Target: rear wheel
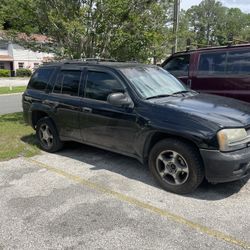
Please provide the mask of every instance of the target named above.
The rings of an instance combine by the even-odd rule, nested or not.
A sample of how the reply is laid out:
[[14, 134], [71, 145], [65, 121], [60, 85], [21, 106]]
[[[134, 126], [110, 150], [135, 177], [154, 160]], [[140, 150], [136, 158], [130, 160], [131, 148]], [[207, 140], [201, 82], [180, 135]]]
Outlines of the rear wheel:
[[175, 139], [167, 139], [159, 142], [153, 147], [150, 153], [149, 160], [149, 167], [152, 173], [157, 180], [164, 189], [168, 191], [176, 193], [181, 194], [189, 193], [195, 190], [201, 183], [204, 177], [203, 164], [198, 151], [193, 146], [179, 140]]
[[59, 137], [56, 129], [51, 119], [47, 117], [46, 117], [39, 120], [36, 127], [36, 134], [39, 141], [40, 147], [44, 150], [48, 152], [55, 152], [59, 150], [63, 147], [63, 143], [61, 141]]

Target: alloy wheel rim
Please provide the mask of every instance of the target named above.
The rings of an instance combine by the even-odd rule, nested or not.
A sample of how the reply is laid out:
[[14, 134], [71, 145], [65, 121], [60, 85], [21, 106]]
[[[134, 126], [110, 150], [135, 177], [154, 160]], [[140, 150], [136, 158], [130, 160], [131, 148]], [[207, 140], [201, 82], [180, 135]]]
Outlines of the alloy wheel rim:
[[40, 139], [43, 144], [44, 145], [48, 148], [52, 147], [53, 143], [53, 135], [48, 125], [46, 124], [42, 124], [40, 127], [39, 131], [39, 135]]
[[164, 151], [159, 154], [156, 160], [156, 168], [157, 172], [163, 181], [171, 185], [178, 186], [184, 184], [187, 180], [189, 176], [189, 168], [187, 163], [184, 157], [180, 154], [176, 152], [171, 150], [166, 150], [168, 151]]

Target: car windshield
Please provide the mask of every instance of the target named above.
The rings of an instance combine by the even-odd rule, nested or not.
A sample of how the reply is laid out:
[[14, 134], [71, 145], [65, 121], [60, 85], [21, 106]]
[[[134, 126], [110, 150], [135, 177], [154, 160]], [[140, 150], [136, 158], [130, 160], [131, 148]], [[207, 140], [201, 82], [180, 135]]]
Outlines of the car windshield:
[[142, 98], [146, 99], [169, 96], [177, 93], [181, 93], [188, 92], [188, 89], [178, 80], [170, 74], [164, 70], [158, 67], [153, 67], [141, 66], [143, 67], [125, 68], [121, 69], [122, 73], [133, 83], [133, 85]]

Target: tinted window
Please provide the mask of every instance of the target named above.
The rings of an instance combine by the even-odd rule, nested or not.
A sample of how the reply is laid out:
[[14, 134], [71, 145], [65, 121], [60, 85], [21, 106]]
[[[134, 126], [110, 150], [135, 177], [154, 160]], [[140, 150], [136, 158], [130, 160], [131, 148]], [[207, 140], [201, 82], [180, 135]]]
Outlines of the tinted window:
[[55, 84], [53, 90], [54, 93], [61, 93], [62, 85], [63, 75], [64, 74], [60, 73], [56, 76], [55, 80]]
[[66, 70], [60, 72], [57, 77], [56, 80], [53, 91], [55, 93], [60, 93], [74, 96], [78, 96], [78, 92], [79, 84], [81, 76], [81, 71], [71, 70]]
[[101, 72], [90, 71], [88, 74], [87, 80], [87, 84], [85, 90], [85, 97], [98, 100], [107, 101], [107, 98], [109, 94], [117, 92], [124, 92], [124, 90], [120, 83], [111, 75], [109, 73]]
[[250, 51], [233, 51], [228, 53], [227, 74], [249, 74], [250, 72]]
[[199, 64], [199, 68], [198, 75], [218, 75], [225, 74], [226, 58], [226, 53], [208, 53], [204, 54], [201, 54], [200, 57]]
[[78, 89], [81, 75], [81, 71], [64, 71], [63, 74], [63, 81], [62, 90], [62, 94], [66, 94], [74, 96], [78, 96]]
[[38, 69], [33, 75], [29, 83], [29, 84], [28, 88], [33, 89], [41, 90], [45, 90], [51, 76], [54, 70], [54, 68], [40, 68], [42, 69]]
[[176, 76], [188, 76], [189, 70], [189, 65], [190, 55], [184, 55], [176, 57], [175, 57], [168, 62], [164, 67], [164, 69], [168, 71], [172, 74]]

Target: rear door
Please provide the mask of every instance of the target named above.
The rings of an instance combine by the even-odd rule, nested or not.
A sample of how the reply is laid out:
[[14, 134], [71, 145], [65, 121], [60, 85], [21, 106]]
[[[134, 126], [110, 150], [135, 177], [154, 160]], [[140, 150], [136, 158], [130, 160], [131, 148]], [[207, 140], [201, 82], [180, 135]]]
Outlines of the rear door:
[[238, 49], [238, 48], [227, 52], [229, 53], [228, 54], [227, 63], [227, 77], [225, 80], [227, 84], [227, 88], [225, 90], [225, 95], [234, 98], [244, 101], [250, 102], [250, 48], [244, 48]]
[[57, 127], [60, 137], [66, 140], [74, 139], [79, 141], [80, 137], [79, 116], [81, 99], [79, 96], [79, 90], [83, 75], [81, 68], [77, 66], [73, 68], [61, 68], [58, 73], [55, 79], [55, 83], [52, 91], [48, 97], [48, 99], [44, 101], [52, 109]]
[[196, 59], [197, 60], [195, 64], [196, 65], [195, 74], [192, 79], [192, 89], [196, 90], [202, 93], [202, 92], [219, 95], [226, 96], [226, 92], [225, 91], [228, 87], [226, 67], [227, 51], [223, 50], [224, 51], [207, 51], [198, 53]]
[[163, 68], [176, 77], [184, 83], [187, 84], [189, 84], [189, 75], [190, 59], [190, 55], [188, 54], [184, 54], [182, 55], [178, 55], [174, 56], [167, 61]]
[[250, 101], [250, 57], [250, 50], [246, 48], [247, 49], [238, 48], [230, 49], [217, 51], [209, 52], [201, 52], [197, 59], [197, 66], [195, 75], [192, 82], [192, 88], [200, 92], [204, 92], [238, 99], [245, 101]]
[[28, 117], [29, 117], [28, 113], [31, 109], [31, 105], [35, 110], [39, 110], [41, 108], [41, 104], [44, 100], [48, 98], [48, 90], [52, 79], [55, 74], [56, 69], [54, 68], [56, 67], [43, 67], [36, 70], [32, 76], [30, 80], [26, 90], [23, 95], [23, 102], [24, 118], [27, 123], [30, 122]]
[[134, 154], [134, 147], [135, 137], [139, 129], [137, 122], [136, 115], [133, 108], [117, 107], [112, 105], [107, 102], [108, 94], [126, 91], [125, 87], [119, 77], [115, 73], [105, 69], [90, 67], [88, 69], [85, 85], [83, 100], [82, 99], [81, 108], [80, 123], [82, 140], [90, 144], [129, 154]]

